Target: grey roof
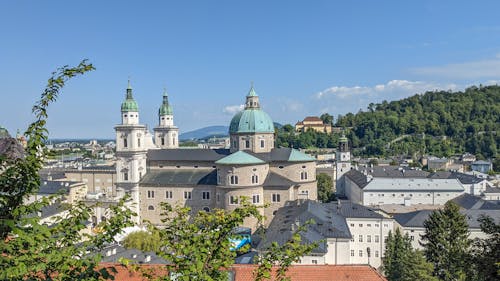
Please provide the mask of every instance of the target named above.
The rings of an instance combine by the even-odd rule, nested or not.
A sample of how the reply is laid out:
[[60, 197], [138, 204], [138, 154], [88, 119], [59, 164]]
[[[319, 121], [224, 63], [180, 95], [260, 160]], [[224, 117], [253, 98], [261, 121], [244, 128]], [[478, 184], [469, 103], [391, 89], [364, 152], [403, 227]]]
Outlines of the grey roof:
[[173, 186], [196, 185], [217, 185], [217, 171], [214, 169], [164, 169], [166, 170], [159, 169], [152, 169], [148, 171], [148, 172], [139, 183], [140, 186]]
[[[312, 219], [315, 223], [308, 225], [306, 231], [300, 233], [302, 239], [302, 243], [309, 244], [327, 238], [338, 238], [351, 239], [352, 237], [344, 217], [334, 213], [325, 205], [315, 201], [307, 200], [286, 201], [285, 206], [279, 209], [268, 228], [265, 237], [256, 249], [264, 251], [269, 247], [272, 242], [276, 242], [281, 246], [290, 239], [297, 228]], [[327, 250], [326, 240], [318, 245], [312, 252], [312, 254], [325, 254]]]
[[484, 192], [485, 193], [500, 193], [500, 188], [498, 187], [494, 187], [488, 186]]
[[8, 159], [12, 159], [11, 160], [24, 157], [25, 153], [23, 146], [14, 138], [0, 138], [0, 156], [4, 156]]
[[397, 178], [426, 178], [429, 174], [428, 172], [420, 170], [410, 168], [406, 167], [392, 166], [376, 166], [372, 167], [364, 167], [360, 168], [360, 171], [371, 175], [374, 177]]
[[280, 175], [270, 171], [267, 176], [264, 182], [263, 186], [267, 187], [268, 186], [274, 186], [272, 187], [280, 186], [284, 186], [289, 187], [296, 184], [296, 183]]
[[491, 165], [491, 162], [483, 160], [480, 160], [473, 162], [472, 165]]
[[[394, 215], [394, 219], [402, 226], [407, 227], [414, 227], [423, 228], [425, 222], [433, 211], [429, 210], [421, 210], [408, 213], [398, 214]], [[480, 224], [478, 220], [482, 215], [488, 216], [494, 219], [496, 223], [500, 222], [500, 210], [468, 210], [460, 209], [460, 214], [465, 215], [469, 228], [480, 228]]]
[[[144, 252], [137, 249], [127, 249], [121, 246], [116, 244], [112, 244], [104, 248], [100, 253], [102, 256], [101, 262], [120, 263], [120, 259], [124, 258], [128, 260], [134, 264], [166, 264], [167, 262], [166, 260], [158, 256], [153, 252]], [[145, 260], [149, 255], [149, 261]]]
[[39, 188], [38, 193], [39, 194], [55, 194], [64, 191], [65, 193], [69, 192], [69, 190], [71, 186], [76, 184], [79, 185], [84, 183], [73, 181], [42, 181]]
[[372, 209], [368, 207], [358, 204], [352, 202], [347, 200], [338, 200], [324, 205], [334, 213], [342, 216], [346, 218], [373, 218], [380, 219], [384, 217]]
[[209, 161], [214, 162], [230, 154], [230, 151], [227, 149], [153, 149], [147, 151], [147, 157], [148, 161]]
[[495, 209], [500, 210], [500, 205], [490, 202], [479, 197], [465, 193], [451, 200], [457, 204], [461, 207], [465, 209], [472, 210], [488, 210]]
[[364, 174], [357, 170], [351, 169], [353, 170], [348, 171], [345, 175], [347, 177], [352, 181], [359, 187], [362, 188], [366, 186], [369, 182], [368, 183], [367, 178]]
[[437, 179], [457, 179], [463, 184], [473, 184], [482, 182], [484, 179], [479, 178], [475, 176], [457, 172], [453, 172], [437, 171], [439, 172], [431, 173], [428, 177], [428, 178]]

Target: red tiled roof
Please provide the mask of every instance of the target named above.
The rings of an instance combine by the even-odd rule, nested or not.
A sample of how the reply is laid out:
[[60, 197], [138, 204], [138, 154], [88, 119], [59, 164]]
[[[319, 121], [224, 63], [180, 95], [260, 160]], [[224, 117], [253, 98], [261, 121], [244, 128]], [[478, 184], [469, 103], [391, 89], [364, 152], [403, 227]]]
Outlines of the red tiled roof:
[[318, 121], [322, 122], [322, 119], [318, 118], [320, 117], [313, 116], [309, 116], [307, 117], [302, 121]]
[[[296, 265], [289, 268], [287, 275], [294, 281], [388, 281], [373, 268], [367, 265]], [[115, 275], [115, 280], [140, 281], [148, 279], [142, 277], [140, 270], [152, 270], [154, 276], [160, 276], [168, 273], [162, 265], [141, 265], [135, 270], [133, 266], [127, 267], [115, 264], [103, 263], [102, 266], [108, 268], [114, 266], [117, 271]], [[253, 272], [257, 266], [254, 265], [233, 265], [230, 270], [234, 271], [235, 275], [235, 281], [254, 281]]]

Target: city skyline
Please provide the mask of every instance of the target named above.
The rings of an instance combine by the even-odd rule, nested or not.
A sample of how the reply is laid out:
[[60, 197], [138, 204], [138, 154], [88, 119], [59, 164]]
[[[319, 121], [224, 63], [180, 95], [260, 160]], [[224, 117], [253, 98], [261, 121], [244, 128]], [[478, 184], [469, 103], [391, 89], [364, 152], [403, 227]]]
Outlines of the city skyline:
[[124, 98], [129, 76], [139, 108], [142, 122], [152, 128], [157, 125], [157, 112], [162, 100], [163, 88], [167, 89], [180, 133], [211, 125], [227, 125], [242, 103], [252, 80], [263, 107], [275, 122], [292, 124], [308, 115], [319, 115], [326, 112], [334, 116], [366, 109], [369, 103], [394, 100], [430, 90], [460, 90], [472, 84], [495, 84], [500, 74], [500, 25], [495, 13], [500, 5], [492, 1], [464, 4], [451, 1], [406, 3], [396, 1], [343, 3], [320, 1], [311, 3], [254, 1], [247, 3], [194, 1], [189, 3], [158, 2], [150, 3], [112, 1], [104, 3], [94, 1], [79, 3], [25, 1], [0, 3], [0, 27], [3, 43], [0, 52], [0, 74], [2, 109], [0, 113], [0, 124], [15, 135], [17, 129], [24, 131], [33, 118], [29, 110], [40, 95], [51, 72], [62, 65], [75, 65], [85, 58], [96, 67], [95, 71], [68, 83], [58, 101], [50, 107], [48, 127], [51, 138], [86, 137], [113, 138], [112, 126], [120, 122], [120, 105]]

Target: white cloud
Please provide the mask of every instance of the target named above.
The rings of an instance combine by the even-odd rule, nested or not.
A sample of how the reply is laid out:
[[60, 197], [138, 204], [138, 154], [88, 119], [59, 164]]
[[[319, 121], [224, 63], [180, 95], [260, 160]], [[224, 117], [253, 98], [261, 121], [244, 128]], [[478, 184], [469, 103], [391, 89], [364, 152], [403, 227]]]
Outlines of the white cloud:
[[244, 105], [242, 104], [240, 105], [233, 105], [225, 106], [222, 111], [225, 113], [230, 114], [232, 115], [237, 113], [238, 112], [243, 110], [244, 109]]
[[423, 93], [427, 91], [442, 90], [456, 90], [458, 86], [452, 83], [436, 83], [420, 81], [398, 80], [391, 80], [384, 84], [380, 84], [372, 86], [334, 86], [326, 89], [314, 95], [315, 98], [313, 103], [311, 103], [309, 110], [312, 114], [315, 114], [327, 112], [334, 115], [350, 112], [356, 113], [359, 109], [366, 109], [370, 103], [379, 103], [385, 100], [390, 101], [397, 100], [419, 93]]
[[455, 79], [475, 79], [496, 78], [500, 76], [500, 57], [498, 53], [495, 58], [483, 60], [474, 61], [436, 66], [423, 67], [410, 69], [411, 72], [420, 75], [436, 77], [443, 77]]

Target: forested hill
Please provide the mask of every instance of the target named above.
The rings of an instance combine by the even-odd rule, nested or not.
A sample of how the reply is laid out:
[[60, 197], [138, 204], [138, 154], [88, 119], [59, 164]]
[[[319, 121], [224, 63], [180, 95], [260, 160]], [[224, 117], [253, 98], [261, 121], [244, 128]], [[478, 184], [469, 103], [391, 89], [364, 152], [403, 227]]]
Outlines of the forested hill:
[[496, 156], [500, 148], [500, 86], [489, 86], [471, 87], [462, 92], [430, 92], [395, 101], [369, 105], [366, 112], [352, 113], [340, 117], [335, 125], [343, 127], [353, 127], [349, 134], [353, 147], [363, 148], [361, 153], [367, 155], [402, 154], [412, 155], [425, 153], [440, 156], [447, 156], [457, 153], [470, 152], [476, 154], [481, 158], [491, 158]]

